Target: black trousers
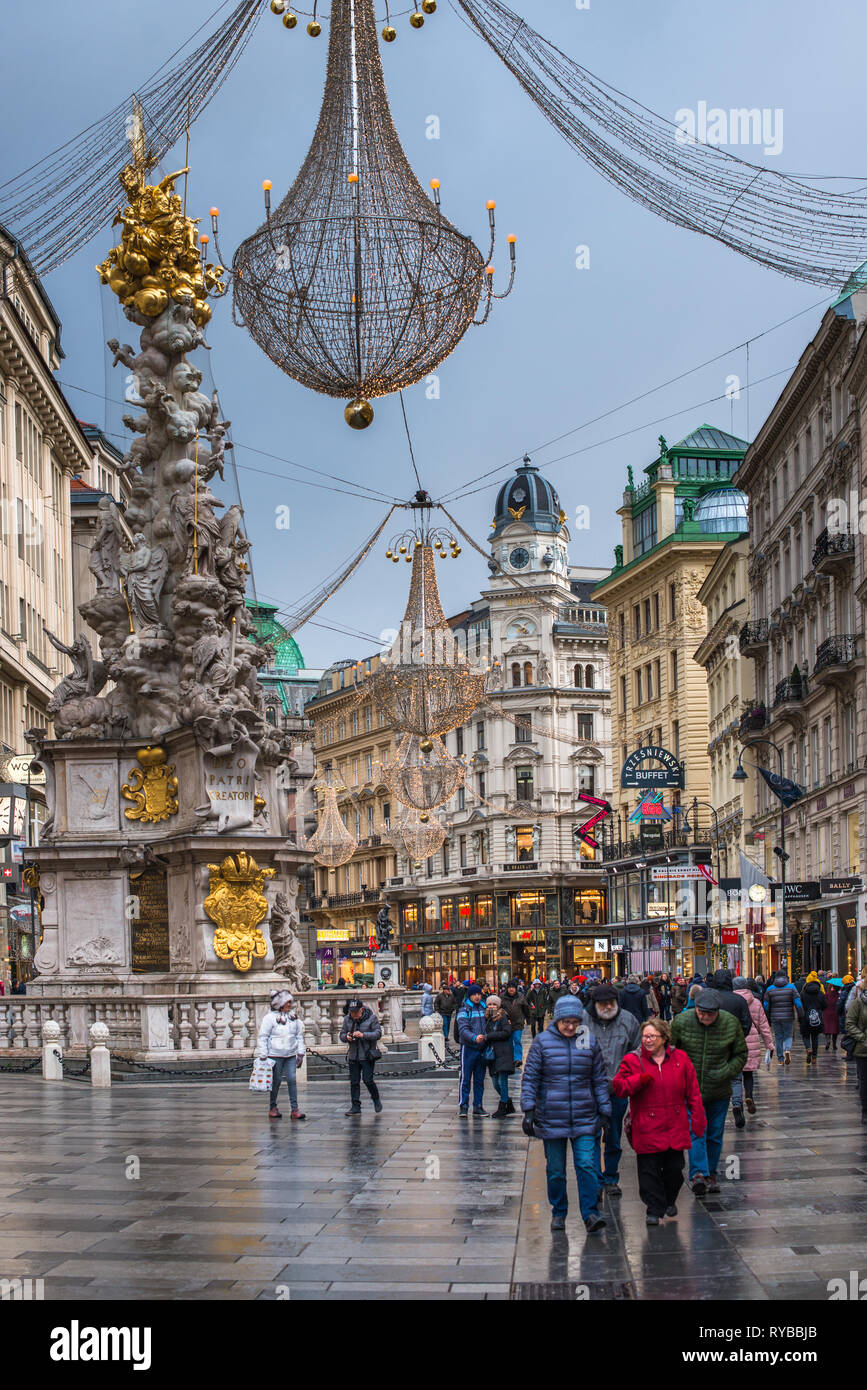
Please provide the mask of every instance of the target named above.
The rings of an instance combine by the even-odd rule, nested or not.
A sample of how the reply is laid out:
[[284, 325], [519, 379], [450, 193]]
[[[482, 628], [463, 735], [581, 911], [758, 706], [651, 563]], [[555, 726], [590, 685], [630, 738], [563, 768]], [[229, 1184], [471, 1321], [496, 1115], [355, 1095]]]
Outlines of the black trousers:
[[543, 1032], [545, 1028], [545, 1019], [533, 1017], [530, 1022], [531, 1030], [531, 1037], [535, 1037], [537, 1032]]
[[754, 1071], [743, 1071], [742, 1076], [743, 1088], [745, 1097], [753, 1098], [754, 1090]]
[[668, 1149], [661, 1152], [636, 1155], [640, 1198], [646, 1206], [649, 1214], [660, 1217], [664, 1215], [666, 1208], [674, 1203], [683, 1183], [684, 1154], [682, 1150]]
[[855, 1057], [857, 1069], [859, 1091], [862, 1113], [867, 1115], [867, 1057]]
[[374, 1079], [374, 1071], [375, 1061], [370, 1060], [360, 1061], [350, 1061], [348, 1063], [350, 1085], [351, 1103], [353, 1107], [360, 1107], [360, 1085], [362, 1078], [372, 1100], [376, 1103], [380, 1100], [379, 1092]]
[[821, 1024], [816, 1027], [808, 1027], [801, 1030], [805, 1048], [807, 1053], [811, 1052], [814, 1057], [817, 1055], [819, 1038], [822, 1031]]

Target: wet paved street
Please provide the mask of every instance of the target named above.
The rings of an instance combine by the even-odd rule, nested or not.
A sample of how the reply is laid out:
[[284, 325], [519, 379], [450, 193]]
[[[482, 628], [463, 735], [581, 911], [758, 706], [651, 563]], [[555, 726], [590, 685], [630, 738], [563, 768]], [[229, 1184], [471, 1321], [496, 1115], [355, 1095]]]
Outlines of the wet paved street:
[[0, 1166], [0, 1278], [43, 1277], [46, 1299], [303, 1299], [576, 1297], [575, 1284], [584, 1284], [591, 1299], [827, 1299], [827, 1281], [863, 1266], [863, 1232], [867, 1201], [867, 1129], [860, 1125], [853, 1068], [824, 1051], [809, 1072], [798, 1049], [789, 1068], [759, 1073], [756, 1115], [741, 1132], [728, 1122], [723, 1152], [733, 1174], [719, 1196], [697, 1201], [685, 1188], [677, 1221], [646, 1229], [631, 1149], [624, 1151], [621, 1197], [606, 1204], [612, 1220], [603, 1236], [585, 1236], [572, 1175], [566, 1236], [550, 1235], [542, 1145], [525, 1140], [518, 1121], [458, 1120], [455, 1085], [439, 1079], [382, 1082], [385, 1112], [377, 1118], [367, 1102], [360, 1120], [343, 1117], [349, 1097], [341, 1084], [309, 1084], [301, 1099], [308, 1120], [268, 1122], [267, 1103], [241, 1085], [118, 1085], [106, 1094], [74, 1081], [50, 1084], [23, 1077], [0, 1076], [4, 1142]]

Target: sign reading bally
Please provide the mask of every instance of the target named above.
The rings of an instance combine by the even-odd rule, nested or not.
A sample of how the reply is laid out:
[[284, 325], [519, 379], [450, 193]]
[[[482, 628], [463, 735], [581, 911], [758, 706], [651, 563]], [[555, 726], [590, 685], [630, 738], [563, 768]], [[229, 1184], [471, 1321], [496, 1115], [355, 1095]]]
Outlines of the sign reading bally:
[[[641, 747], [628, 757], [622, 767], [620, 784], [622, 788], [647, 787], [683, 788], [683, 769], [679, 760], [662, 746], [651, 745]], [[656, 765], [652, 767], [641, 766], [648, 761], [653, 761]]]

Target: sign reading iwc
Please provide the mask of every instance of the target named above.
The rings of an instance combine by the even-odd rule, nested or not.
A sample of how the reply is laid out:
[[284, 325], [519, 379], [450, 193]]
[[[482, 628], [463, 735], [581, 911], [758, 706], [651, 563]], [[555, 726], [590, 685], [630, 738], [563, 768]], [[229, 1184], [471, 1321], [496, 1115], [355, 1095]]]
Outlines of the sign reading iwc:
[[156, 867], [151, 867], [130, 878], [131, 893], [138, 901], [138, 911], [132, 922], [132, 971], [137, 972], [167, 972], [170, 967], [168, 901], [166, 871]]
[[[683, 770], [680, 761], [669, 751], [659, 746], [645, 746], [638, 749], [627, 758], [622, 767], [620, 784], [622, 788], [633, 788], [656, 787], [683, 788]], [[650, 759], [657, 765], [652, 767], [644, 767], [640, 765]]]

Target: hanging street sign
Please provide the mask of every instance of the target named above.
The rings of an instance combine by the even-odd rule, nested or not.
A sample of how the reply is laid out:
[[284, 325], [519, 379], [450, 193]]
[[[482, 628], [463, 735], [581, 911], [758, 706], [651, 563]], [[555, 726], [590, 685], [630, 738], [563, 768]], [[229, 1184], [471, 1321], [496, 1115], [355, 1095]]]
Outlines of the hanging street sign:
[[[620, 784], [622, 788], [650, 788], [659, 787], [682, 788], [684, 784], [683, 769], [679, 760], [666, 749], [655, 745], [648, 745], [638, 749], [627, 758], [622, 767]], [[641, 764], [651, 760], [658, 766], [642, 768]]]
[[629, 818], [630, 823], [638, 823], [644, 820], [663, 823], [672, 820], [672, 813], [663, 805], [663, 792], [649, 789]]
[[651, 879], [655, 882], [678, 880], [704, 880], [716, 886], [716, 882], [708, 865], [665, 865], [656, 866], [651, 869]]

